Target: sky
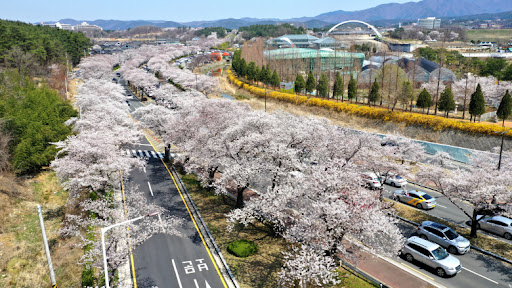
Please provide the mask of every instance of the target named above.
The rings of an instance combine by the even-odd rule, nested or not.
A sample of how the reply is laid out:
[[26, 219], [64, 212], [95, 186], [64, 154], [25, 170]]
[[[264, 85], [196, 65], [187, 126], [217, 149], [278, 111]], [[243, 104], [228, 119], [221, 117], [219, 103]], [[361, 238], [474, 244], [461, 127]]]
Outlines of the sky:
[[55, 21], [68, 18], [79, 20], [96, 20], [100, 19], [107, 20], [161, 20], [181, 22], [188, 22], [192, 21], [250, 17], [255, 18], [273, 18], [286, 19], [306, 16], [312, 17], [322, 13], [340, 10], [349, 11], [361, 10], [387, 3], [400, 3], [411, 2], [411, 0], [366, 0], [362, 1], [346, 0], [259, 0], [255, 1], [239, 0], [135, 0], [89, 0], [85, 1], [61, 0], [2, 0], [0, 6], [0, 19], [15, 20], [32, 23], [44, 21]]

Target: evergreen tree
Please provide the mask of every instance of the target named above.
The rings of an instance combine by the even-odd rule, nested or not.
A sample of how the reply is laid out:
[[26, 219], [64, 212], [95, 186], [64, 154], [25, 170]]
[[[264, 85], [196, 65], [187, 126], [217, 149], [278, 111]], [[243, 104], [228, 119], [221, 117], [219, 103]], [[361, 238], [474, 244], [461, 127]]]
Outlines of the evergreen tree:
[[342, 101], [343, 100], [344, 86], [344, 82], [339, 72], [336, 73], [336, 75], [333, 90], [333, 97], [336, 98], [341, 97]]
[[263, 69], [265, 70], [264, 74], [264, 78], [263, 80], [266, 85], [270, 85], [271, 84], [271, 80], [272, 74], [271, 74], [269, 66], [268, 65]]
[[244, 57], [243, 59], [242, 57], [239, 69], [239, 76], [243, 77], [247, 76], [247, 68], [248, 66]]
[[380, 99], [379, 86], [376, 80], [372, 85], [368, 100], [369, 104], [371, 103], [369, 102], [373, 102], [375, 106], [375, 102], [379, 101]]
[[476, 122], [476, 117], [481, 115], [485, 113], [485, 100], [483, 92], [482, 92], [480, 84], [478, 84], [476, 89], [474, 93], [471, 96], [469, 107], [469, 112], [474, 122]]
[[315, 89], [316, 85], [316, 81], [312, 71], [309, 71], [307, 80], [306, 85], [306, 90], [308, 93], [312, 93]]
[[497, 118], [503, 121], [502, 125], [504, 128], [504, 121], [511, 115], [512, 111], [512, 99], [510, 95], [508, 90], [507, 90], [499, 105], [497, 112]]
[[258, 82], [258, 81], [262, 81], [260, 77], [261, 77], [261, 69], [256, 65], [254, 69], [254, 80]]
[[256, 64], [255, 62], [251, 61], [248, 65], [247, 67], [246, 74], [248, 80], [251, 81], [255, 80], [256, 78], [255, 72]]
[[351, 100], [357, 97], [357, 85], [356, 81], [351, 74], [351, 77], [349, 81], [348, 88], [348, 98]]
[[453, 98], [453, 94], [451, 89], [447, 86], [442, 93], [441, 93], [438, 105], [439, 110], [441, 111], [445, 111], [446, 113], [446, 117], [448, 117], [449, 111], [452, 111], [455, 107], [455, 102]]
[[424, 109], [432, 106], [433, 104], [432, 98], [429, 92], [424, 88], [420, 94], [419, 94], [415, 105], [423, 109], [423, 111], [424, 113]]
[[325, 73], [322, 73], [319, 80], [317, 90], [320, 97], [328, 97], [329, 93], [329, 80]]
[[300, 74], [299, 73], [296, 77], [295, 84], [295, 92], [297, 93], [301, 93], [305, 89], [306, 85], [305, 81], [302, 75]]
[[280, 85], [280, 79], [278, 75], [276, 70], [274, 70], [274, 71], [271, 78], [271, 85], [275, 87], [279, 87]]
[[232, 62], [232, 66], [234, 71], [239, 75], [240, 75], [240, 71], [241, 57], [241, 52], [242, 51], [238, 50], [234, 52]]

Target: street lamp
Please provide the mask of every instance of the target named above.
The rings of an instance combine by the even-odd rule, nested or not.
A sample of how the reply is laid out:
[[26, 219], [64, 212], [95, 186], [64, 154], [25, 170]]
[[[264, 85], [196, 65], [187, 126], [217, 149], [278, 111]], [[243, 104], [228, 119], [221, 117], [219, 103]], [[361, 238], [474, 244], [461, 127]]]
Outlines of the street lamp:
[[499, 157], [498, 168], [496, 169], [500, 170], [501, 166], [502, 157], [502, 153], [504, 144], [504, 137], [507, 132], [511, 130], [512, 130], [512, 128], [509, 128], [508, 130], [501, 132], [495, 132], [501, 134], [502, 136], [500, 150]]
[[109, 226], [101, 228], [101, 232], [102, 250], [104, 266], [105, 282], [106, 288], [110, 288], [109, 283], [106, 252], [104, 237], [105, 233], [109, 230], [113, 228], [133, 222], [137, 221], [146, 217], [149, 217], [154, 216], [159, 214], [159, 212], [153, 212], [146, 215], [145, 215], [119, 223]]

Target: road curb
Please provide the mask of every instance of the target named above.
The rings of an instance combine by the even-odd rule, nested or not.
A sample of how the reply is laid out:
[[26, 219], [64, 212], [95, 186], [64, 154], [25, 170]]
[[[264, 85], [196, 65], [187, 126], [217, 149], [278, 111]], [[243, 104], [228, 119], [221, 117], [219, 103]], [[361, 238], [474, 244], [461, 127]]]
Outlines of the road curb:
[[510, 260], [501, 256], [495, 254], [486, 250], [485, 250], [473, 245], [471, 245], [471, 249], [473, 249], [478, 251], [482, 253], [495, 258], [504, 262], [509, 263], [507, 264], [512, 264], [512, 260]]

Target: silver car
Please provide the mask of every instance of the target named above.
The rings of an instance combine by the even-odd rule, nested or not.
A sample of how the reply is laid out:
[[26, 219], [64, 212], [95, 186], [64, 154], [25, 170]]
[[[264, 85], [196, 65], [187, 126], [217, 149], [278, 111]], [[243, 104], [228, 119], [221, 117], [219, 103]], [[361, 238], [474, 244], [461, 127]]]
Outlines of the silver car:
[[470, 249], [470, 241], [456, 233], [455, 231], [448, 227], [444, 225], [434, 222], [428, 221], [424, 221], [418, 228], [417, 233], [420, 238], [434, 242], [447, 249], [450, 254], [463, 254], [467, 253]]
[[508, 240], [512, 240], [512, 219], [507, 218], [502, 216], [497, 216], [489, 217], [491, 216], [476, 215], [479, 220], [477, 224], [477, 229], [480, 229], [488, 231], [498, 235], [502, 236]]
[[385, 184], [387, 184], [396, 187], [403, 187], [407, 185], [408, 184], [407, 180], [403, 177], [397, 174], [398, 175], [392, 175], [387, 178], [386, 177]]
[[406, 241], [401, 250], [401, 255], [403, 255], [407, 261], [412, 262], [415, 260], [428, 266], [435, 269], [437, 276], [444, 277], [448, 275], [454, 275], [460, 272], [462, 268], [459, 260], [455, 257], [449, 254], [439, 245], [420, 238], [416, 236], [413, 236]]
[[407, 191], [403, 190], [394, 190], [392, 197], [393, 200], [409, 204], [416, 207], [420, 209], [433, 209], [436, 205], [436, 199], [424, 192], [417, 190], [411, 190]]

